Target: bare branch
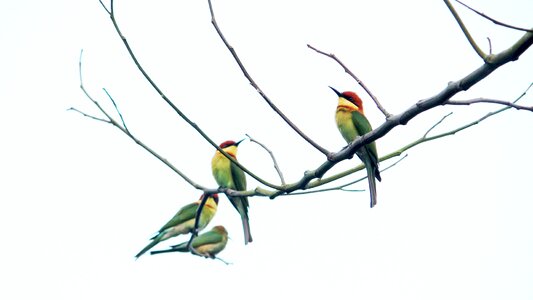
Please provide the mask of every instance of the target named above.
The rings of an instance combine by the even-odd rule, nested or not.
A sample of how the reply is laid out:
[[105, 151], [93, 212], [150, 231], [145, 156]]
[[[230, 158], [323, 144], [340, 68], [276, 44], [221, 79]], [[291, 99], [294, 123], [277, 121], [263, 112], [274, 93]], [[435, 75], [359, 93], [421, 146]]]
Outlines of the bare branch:
[[104, 91], [108, 97], [111, 101], [114, 106], [114, 107], [120, 118], [123, 126], [125, 130], [129, 133], [129, 131], [126, 125], [122, 115], [116, 103], [112, 97], [104, 87], [103, 89]]
[[99, 0], [99, 1], [101, 5], [106, 11], [108, 14], [112, 14], [111, 13], [107, 7], [105, 6], [101, 0]]
[[201, 255], [201, 254], [195, 250], [192, 246], [193, 240], [198, 236], [199, 228], [199, 224], [202, 211], [210, 195], [206, 194], [205, 193], [197, 209], [195, 219], [194, 227], [192, 233], [191, 231], [191, 236], [187, 245], [187, 247], [190, 251], [191, 253], [202, 256]]
[[126, 38], [122, 33], [115, 18], [114, 9], [114, 1], [111, 0], [110, 18], [118, 35], [121, 39], [134, 63], [145, 78], [161, 97], [177, 114], [200, 134], [204, 139], [240, 168], [246, 173], [261, 183], [274, 189], [280, 189], [280, 187], [264, 180], [246, 168], [235, 159], [220, 148], [218, 144], [213, 141], [198, 125], [190, 120], [162, 91], [155, 83], [141, 65], [135, 55]]
[[[369, 176], [365, 176], [360, 178], [338, 186], [329, 188], [320, 189], [316, 189], [307, 191], [295, 192], [291, 193], [286, 196], [296, 195], [309, 194], [314, 193], [331, 191], [338, 190], [349, 192], [360, 192], [365, 190], [361, 190], [345, 189], [346, 187], [362, 181], [366, 179]], [[393, 167], [407, 157], [407, 154], [389, 166], [386, 167], [379, 171], [382, 173]], [[330, 182], [334, 180], [328, 181], [325, 180], [321, 182], [321, 185]], [[335, 179], [335, 180], [340, 178], [342, 177], [340, 177]]]
[[494, 54], [492, 52], [492, 43], [490, 38], [488, 37], [487, 37], [489, 48], [489, 55], [490, 55]]
[[515, 26], [504, 23], [494, 19], [478, 11], [464, 3], [458, 0], [456, 0], [456, 1], [470, 10], [484, 18], [485, 18], [493, 22], [494, 24], [513, 29], [517, 30], [522, 31], [533, 33], [533, 29], [528, 29]]
[[372, 99], [378, 108], [384, 115], [387, 119], [391, 116], [381, 104], [378, 100], [371, 92], [361, 80], [341, 61], [335, 56], [336, 55], [331, 53], [329, 54], [324, 52], [314, 47], [309, 44], [307, 44], [308, 48], [309, 48], [319, 53], [331, 58], [337, 62], [344, 70], [347, 73], [363, 88]]
[[97, 118], [84, 113], [74, 108], [70, 109], [80, 113], [88, 117], [111, 124], [117, 128], [125, 134], [136, 143], [166, 165], [191, 185], [198, 189], [202, 190], [207, 191], [208, 189], [198, 184], [192, 180], [188, 177], [182, 172], [173, 165], [166, 159], [157, 153], [137, 138], [110, 116], [100, 105], [96, 100], [91, 97], [85, 89], [83, 84], [82, 71], [82, 59], [83, 49], [80, 53], [79, 64], [79, 68], [80, 88], [86, 96], [108, 119], [108, 120]]
[[448, 117], [454, 113], [452, 112], [449, 113], [441, 118], [441, 120], [440, 120], [428, 129], [425, 134], [424, 134], [422, 138], [426, 138], [429, 133], [435, 128], [439, 125]]
[[487, 103], [498, 104], [511, 107], [516, 109], [519, 110], [525, 110], [532, 111], [533, 113], [533, 106], [526, 106], [518, 105], [512, 102], [498, 100], [482, 98], [476, 98], [474, 99], [461, 101], [453, 100], [449, 100], [444, 102], [444, 105], [469, 105], [477, 103]]
[[452, 5], [449, 0], [444, 0], [445, 3], [463, 32], [469, 42], [478, 55], [485, 61], [486, 61], [487, 56], [476, 43], [475, 41], [462, 21], [460, 17]]
[[285, 185], [285, 181], [283, 175], [275, 158], [272, 151], [269, 149], [263, 144], [254, 139], [248, 134], [245, 135], [251, 140], [249, 141], [256, 143], [268, 152], [271, 157], [272, 161], [273, 161], [274, 167], [278, 174], [280, 178], [282, 185]]
[[73, 107], [70, 108], [66, 110], [69, 111], [73, 111], [77, 112], [86, 117], [99, 121], [107, 123], [112, 123], [108, 120], [107, 120], [90, 115], [79, 110]]
[[243, 74], [248, 80], [252, 86], [260, 95], [275, 112], [297, 133], [305, 140], [322, 153], [327, 156], [330, 152], [315, 142], [305, 134], [287, 117], [285, 115], [268, 97], [260, 88], [250, 75], [244, 66], [237, 54], [235, 50], [228, 42], [224, 36], [216, 21], [213, 8], [210, 0], [208, 0], [209, 7], [211, 15], [211, 22], [218, 34], [221, 39], [225, 45], [232, 55], [234, 59], [238, 65]]

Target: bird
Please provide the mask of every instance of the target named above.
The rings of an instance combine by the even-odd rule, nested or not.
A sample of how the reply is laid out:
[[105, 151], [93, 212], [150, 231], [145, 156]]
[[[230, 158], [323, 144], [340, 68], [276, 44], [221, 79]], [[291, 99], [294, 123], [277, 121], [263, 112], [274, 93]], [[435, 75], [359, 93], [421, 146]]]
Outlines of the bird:
[[[372, 131], [371, 125], [365, 115], [362, 101], [358, 95], [354, 92], [346, 91], [342, 93], [330, 86], [330, 88], [339, 96], [336, 111], [335, 118], [338, 129], [347, 143], [350, 143], [360, 136]], [[371, 200], [370, 207], [374, 207], [377, 203], [376, 186], [375, 178], [381, 182], [381, 178], [378, 166], [379, 158], [375, 142], [371, 142], [355, 152], [364, 164], [367, 172]]]
[[201, 213], [199, 221], [198, 231], [204, 229], [212, 219], [216, 213], [218, 205], [218, 194], [213, 194], [209, 195], [204, 192], [198, 200], [183, 207], [175, 214], [173, 218], [166, 223], [151, 239], [152, 241], [134, 257], [137, 259], [146, 252], [160, 242], [176, 236], [192, 232], [194, 229], [197, 210], [203, 200], [207, 197], [207, 199]]
[[[211, 230], [203, 233], [194, 239], [192, 243], [192, 246], [194, 250], [193, 254], [199, 255], [204, 257], [209, 258], [215, 259], [217, 254], [221, 252], [226, 246], [228, 239], [228, 233], [224, 226], [218, 225], [219, 226], [214, 226]], [[150, 253], [151, 255], [164, 253], [175, 252], [189, 252], [188, 241], [175, 245], [171, 246], [170, 249], [162, 250], [151, 251]]]
[[[243, 170], [217, 150], [211, 161], [212, 173], [215, 180], [220, 187], [227, 188], [238, 191], [246, 191], [246, 178]], [[240, 214], [243, 226], [245, 244], [247, 244], [253, 240], [251, 235], [249, 222], [248, 211], [249, 204], [246, 196], [235, 196], [237, 197], [228, 196], [228, 198], [232, 204], [239, 213]], [[237, 148], [238, 146], [244, 139], [237, 142], [230, 140], [221, 143], [219, 147], [225, 152], [236, 160]]]

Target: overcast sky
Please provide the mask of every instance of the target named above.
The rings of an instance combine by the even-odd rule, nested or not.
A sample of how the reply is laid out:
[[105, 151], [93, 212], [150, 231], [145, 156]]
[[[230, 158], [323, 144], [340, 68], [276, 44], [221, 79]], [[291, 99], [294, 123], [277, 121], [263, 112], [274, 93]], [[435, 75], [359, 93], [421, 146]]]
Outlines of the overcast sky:
[[[339, 191], [276, 198], [250, 197], [250, 221], [254, 242], [245, 247], [239, 216], [223, 195], [212, 225], [224, 225], [232, 238], [220, 256], [231, 265], [180, 253], [142, 257], [135, 262], [134, 255], [148, 243], [150, 237], [182, 206], [197, 199], [201, 193], [113, 127], [66, 110], [71, 107], [100, 116], [79, 88], [78, 59], [83, 48], [84, 87], [111, 113], [115, 113], [102, 88], [106, 88], [117, 102], [130, 131], [198, 183], [215, 189], [209, 163], [215, 150], [165, 104], [138, 71], [98, 1], [5, 1], [0, 12], [0, 137], [0, 229], [4, 247], [0, 256], [0, 299], [183, 299], [187, 298], [248, 299], [312, 298], [355, 299], [533, 299], [533, 198], [531, 190], [533, 112], [509, 110], [460, 133], [412, 148], [405, 160], [382, 174], [383, 181], [377, 185], [378, 205], [370, 210], [366, 180], [352, 187], [362, 192]], [[307, 48], [308, 43], [328, 53], [335, 53], [372, 91], [390, 112], [397, 115], [415, 103], [440, 92], [449, 82], [461, 79], [482, 64], [442, 1], [213, 1], [219, 25], [260, 87], [298, 127], [326, 149], [337, 152], [346, 144], [335, 127], [334, 115], [337, 98], [327, 86], [358, 92], [365, 103], [366, 114], [375, 128], [385, 119], [361, 88], [334, 61]], [[305, 171], [317, 168], [326, 158], [298, 136], [273, 112], [247, 81], [211, 25], [207, 1], [128, 1], [115, 1], [117, 20], [142, 65], [166, 95], [215, 141], [238, 140], [249, 134], [272, 149], [288, 182], [297, 181]], [[453, 112], [433, 133], [445, 132], [478, 119], [501, 106], [480, 104], [467, 107], [438, 107], [397, 128], [376, 142], [381, 155], [389, 154], [418, 138], [445, 115]], [[513, 101], [533, 82], [533, 56], [531, 48], [517, 61], [505, 65], [468, 91], [453, 98], [463, 100], [480, 97]], [[494, 53], [506, 49], [524, 33], [499, 27], [453, 3], [476, 39], [487, 53], [489, 36]], [[498, 20], [531, 28], [532, 1], [468, 1], [473, 6]], [[248, 140], [239, 146], [238, 160], [262, 178], [280, 183], [267, 152]], [[361, 163], [356, 157], [335, 167], [328, 176]], [[158, 250], [184, 240], [178, 238], [159, 245]], [[533, 106], [533, 90], [521, 102]], [[364, 173], [356, 173], [338, 183], [360, 178]], [[249, 189], [260, 185], [248, 178]], [[382, 170], [395, 161], [381, 163]]]

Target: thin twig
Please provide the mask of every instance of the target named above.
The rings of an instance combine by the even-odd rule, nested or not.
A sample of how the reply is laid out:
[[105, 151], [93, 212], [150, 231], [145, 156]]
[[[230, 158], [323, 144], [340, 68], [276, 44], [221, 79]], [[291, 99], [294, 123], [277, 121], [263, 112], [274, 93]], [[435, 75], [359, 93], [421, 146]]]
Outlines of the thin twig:
[[470, 10], [484, 18], [485, 18], [493, 22], [494, 24], [513, 29], [532, 33], [533, 31], [533, 29], [528, 29], [515, 26], [504, 23], [494, 19], [478, 11], [464, 3], [458, 0], [454, 0], [464, 6]]
[[213, 259], [219, 260], [225, 264], [225, 265], [229, 265], [233, 263], [231, 263], [226, 261], [219, 257], [213, 257]]
[[105, 9], [108, 14], [112, 14], [111, 13], [106, 6], [105, 6], [101, 0], [99, 0], [100, 3], [103, 8]]
[[512, 102], [505, 101], [492, 99], [480, 98], [476, 98], [474, 99], [461, 101], [455, 100], [449, 100], [444, 102], [444, 105], [469, 105], [477, 103], [485, 103], [498, 104], [511, 107], [516, 109], [519, 110], [525, 110], [532, 111], [533, 113], [533, 106], [526, 106], [518, 105]]
[[448, 117], [454, 113], [452, 112], [449, 113], [441, 118], [439, 121], [429, 128], [426, 132], [422, 137], [422, 138], [426, 138], [429, 133], [435, 128], [439, 125]]
[[452, 5], [449, 0], [444, 0], [445, 3], [463, 32], [472, 47], [481, 58], [486, 62], [487, 62], [487, 56], [481, 49], [477, 44], [462, 21], [460, 17], [453, 6]]
[[198, 184], [192, 180], [182, 172], [173, 165], [167, 160], [134, 136], [131, 132], [128, 131], [123, 127], [106, 112], [101, 106], [86, 90], [83, 83], [82, 68], [82, 58], [83, 50], [80, 51], [79, 66], [79, 70], [80, 88], [84, 93], [87, 98], [109, 119], [107, 120], [103, 119], [92, 116], [84, 113], [72, 107], [71, 110], [76, 111], [87, 117], [108, 123], [116, 127], [125, 134], [136, 143], [158, 159], [166, 165], [187, 182], [194, 187], [201, 190], [208, 191], [208, 189]]
[[271, 157], [272, 161], [273, 161], [274, 167], [278, 174], [280, 178], [282, 185], [285, 185], [285, 181], [282, 173], [276, 160], [274, 155], [272, 151], [263, 144], [254, 139], [248, 134], [246, 134], [250, 141], [255, 143], [257, 144], [267, 151]]
[[489, 55], [492, 55], [492, 43], [490, 37], [487, 37], [489, 48]]
[[66, 110], [69, 111], [73, 111], [77, 112], [86, 117], [99, 121], [112, 124], [111, 123], [109, 120], [107, 120], [100, 118], [94, 116], [83, 112], [73, 107], [70, 108]]
[[126, 125], [122, 115], [116, 103], [113, 98], [104, 87], [103, 89], [105, 93], [106, 93], [108, 97], [111, 101], [113, 105], [121, 120], [123, 126], [125, 130], [129, 133], [129, 131]]
[[191, 233], [191, 236], [188, 242], [187, 247], [191, 252], [198, 255], [202, 255], [200, 253], [196, 251], [192, 245], [193, 241], [198, 235], [198, 231], [201, 214], [204, 207], [210, 195], [204, 193], [203, 197], [196, 212], [194, 227]]
[[[360, 192], [365, 191], [364, 189], [360, 190], [358, 189], [356, 190], [352, 189], [348, 190], [344, 188], [346, 187], [362, 181], [366, 179], [368, 177], [366, 176], [365, 176], [349, 182], [341, 185], [329, 188], [320, 189], [312, 190], [307, 191], [307, 190], [299, 192], [294, 192], [286, 196], [295, 195], [309, 194], [314, 193], [323, 192], [339, 190], [349, 192]], [[381, 170], [379, 171], [382, 173], [395, 166], [409, 155], [406, 154], [398, 160], [392, 164]], [[325, 179], [321, 183], [323, 184], [327, 183]], [[330, 182], [332, 181], [327, 181]]]
[[329, 54], [318, 49], [314, 47], [309, 44], [307, 44], [308, 48], [309, 48], [321, 54], [331, 58], [337, 62], [344, 70], [347, 73], [363, 88], [372, 99], [378, 108], [384, 115], [387, 119], [391, 116], [381, 104], [378, 100], [376, 96], [374, 96], [371, 92], [366, 86], [348, 67], [339, 59], [333, 53], [329, 53]]
[[243, 74], [248, 80], [252, 86], [260, 95], [275, 112], [297, 133], [305, 140], [314, 147], [325, 155], [329, 155], [331, 151], [329, 151], [318, 144], [301, 131], [271, 100], [268, 97], [260, 88], [256, 82], [253, 79], [244, 66], [237, 54], [235, 50], [229, 43], [224, 36], [216, 21], [212, 5], [211, 0], [208, 0], [209, 7], [211, 16], [211, 22], [218, 34], [221, 39], [225, 45], [232, 55], [234, 59], [238, 65]]
[[245, 172], [261, 183], [274, 189], [279, 189], [280, 187], [264, 180], [246, 168], [235, 159], [228, 154], [219, 147], [197, 124], [193, 122], [169, 99], [155, 83], [141, 65], [135, 55], [126, 38], [122, 33], [115, 18], [114, 9], [114, 1], [110, 0], [110, 5], [111, 9], [107, 10], [116, 31], [126, 48], [130, 56], [139, 70], [154, 89], [160, 96], [177, 114], [200, 134], [204, 139]]

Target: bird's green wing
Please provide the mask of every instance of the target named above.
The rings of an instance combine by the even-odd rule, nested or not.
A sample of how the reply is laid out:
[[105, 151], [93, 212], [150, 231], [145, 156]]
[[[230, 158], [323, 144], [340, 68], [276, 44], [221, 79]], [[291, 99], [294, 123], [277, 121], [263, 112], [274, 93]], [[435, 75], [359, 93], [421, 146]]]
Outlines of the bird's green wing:
[[[357, 111], [353, 111], [355, 112], [352, 112], [352, 120], [354, 124], [356, 130], [359, 136], [361, 136], [371, 131], [372, 131], [372, 127], [368, 120], [364, 115]], [[372, 162], [377, 165], [378, 161], [378, 157], [377, 150], [375, 142], [373, 142], [367, 145], [366, 144], [366, 148], [371, 155]]]
[[167, 222], [164, 226], [163, 225], [159, 231], [160, 232], [161, 232], [171, 227], [178, 225], [187, 221], [195, 218], [198, 206], [198, 204], [196, 203], [190, 203], [183, 207], [176, 213], [172, 219]]
[[192, 246], [195, 248], [202, 245], [222, 242], [223, 238], [223, 237], [220, 233], [213, 231], [209, 231], [207, 232], [202, 234], [193, 240]]
[[246, 190], [246, 185], [247, 187], [246, 181], [246, 177], [244, 171], [235, 164], [234, 163], [230, 163], [231, 174], [235, 185], [234, 189], [240, 191]]

